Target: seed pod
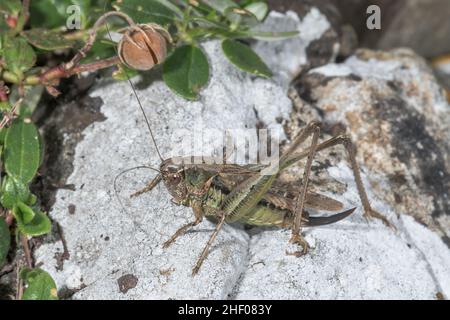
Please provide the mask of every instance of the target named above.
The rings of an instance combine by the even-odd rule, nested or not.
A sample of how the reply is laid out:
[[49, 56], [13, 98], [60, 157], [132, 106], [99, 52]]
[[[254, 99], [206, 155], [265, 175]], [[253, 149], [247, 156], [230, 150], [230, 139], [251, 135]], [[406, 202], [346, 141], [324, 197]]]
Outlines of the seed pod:
[[124, 64], [133, 69], [140, 70], [149, 70], [155, 65], [162, 63], [165, 59], [167, 55], [167, 47], [171, 40], [170, 34], [164, 29], [156, 24], [151, 23], [149, 24], [141, 24], [130, 27], [125, 33], [123, 37], [120, 41], [118, 47], [119, 58]]

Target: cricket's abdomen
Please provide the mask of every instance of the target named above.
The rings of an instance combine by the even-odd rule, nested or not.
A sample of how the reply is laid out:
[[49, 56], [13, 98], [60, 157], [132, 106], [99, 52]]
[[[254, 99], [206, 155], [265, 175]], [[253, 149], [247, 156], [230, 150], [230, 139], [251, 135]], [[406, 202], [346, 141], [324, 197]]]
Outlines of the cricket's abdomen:
[[257, 226], [274, 226], [283, 228], [288, 226], [290, 221], [292, 224], [292, 219], [290, 219], [291, 216], [289, 211], [275, 208], [271, 208], [267, 206], [263, 205], [257, 205], [247, 214], [238, 221], [239, 222], [245, 224]]
[[[257, 204], [238, 220], [232, 219], [235, 222], [257, 226], [273, 226], [284, 227], [292, 223], [291, 213], [287, 210], [269, 207], [264, 204]], [[226, 195], [222, 190], [212, 187], [211, 187], [208, 192], [204, 208], [204, 212], [206, 216], [217, 216], [217, 212], [221, 207], [223, 201]], [[231, 220], [226, 218], [227, 223]], [[234, 218], [231, 215], [230, 218]]]

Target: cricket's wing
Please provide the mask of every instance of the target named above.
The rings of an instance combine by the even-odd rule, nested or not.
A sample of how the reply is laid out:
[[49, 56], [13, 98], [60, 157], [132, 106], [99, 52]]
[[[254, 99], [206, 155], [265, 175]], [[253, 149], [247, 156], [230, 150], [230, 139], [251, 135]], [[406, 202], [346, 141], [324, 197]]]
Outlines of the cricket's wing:
[[[340, 202], [324, 195], [312, 192], [308, 192], [306, 196], [305, 204], [305, 208], [320, 210], [330, 211], [334, 212], [342, 210], [343, 204]], [[290, 193], [290, 197], [284, 196], [272, 192], [275, 191], [271, 189], [264, 197], [266, 201], [281, 209], [285, 209], [294, 212], [295, 210], [295, 198]], [[297, 195], [300, 193], [296, 193], [296, 197]]]

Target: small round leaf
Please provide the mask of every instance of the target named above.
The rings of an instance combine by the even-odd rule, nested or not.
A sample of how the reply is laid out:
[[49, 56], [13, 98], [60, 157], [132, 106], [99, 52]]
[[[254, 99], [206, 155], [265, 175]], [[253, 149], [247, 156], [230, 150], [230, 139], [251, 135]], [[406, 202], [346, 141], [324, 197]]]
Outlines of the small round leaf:
[[68, 40], [59, 32], [55, 30], [50, 30], [39, 28], [34, 28], [29, 30], [22, 32], [22, 34], [27, 40], [31, 44], [36, 47], [40, 49], [52, 51], [53, 50], [64, 49], [74, 47], [75, 41]]
[[49, 219], [46, 214], [40, 211], [32, 209], [32, 208], [21, 202], [19, 202], [13, 209], [13, 214], [17, 222], [17, 225], [21, 233], [22, 233], [28, 236], [38, 236], [49, 233], [51, 230], [51, 223]]
[[6, 38], [4, 43], [3, 56], [5, 63], [7, 69], [15, 73], [21, 73], [26, 71], [33, 67], [36, 61], [36, 55], [33, 49], [24, 38], [20, 37], [16, 37], [14, 38]]
[[33, 123], [27, 123], [20, 119], [17, 119], [7, 131], [5, 139], [5, 154], [4, 159], [6, 172], [10, 175], [20, 180], [24, 183], [27, 183], [31, 181], [35, 175], [39, 167], [41, 154], [40, 147], [39, 134], [37, 129]]
[[21, 299], [26, 300], [58, 300], [56, 284], [55, 282], [49, 274], [41, 269], [38, 268], [34, 269], [30, 269], [26, 268], [21, 271], [20, 276], [24, 280], [26, 284], [26, 288]]
[[242, 43], [234, 40], [227, 39], [222, 42], [222, 48], [226, 56], [234, 65], [243, 70], [256, 75], [268, 78], [272, 76], [272, 72], [262, 60], [249, 46]]
[[190, 100], [195, 100], [198, 96], [200, 89], [208, 82], [209, 76], [209, 66], [207, 58], [201, 49], [192, 45], [185, 45], [175, 49], [172, 55], [167, 58], [163, 66], [163, 78], [168, 87], [178, 94]]
[[6, 176], [3, 181], [1, 190], [0, 201], [4, 208], [11, 209], [20, 202], [28, 202], [31, 196], [31, 194], [26, 184], [19, 180], [14, 178], [15, 177]]
[[171, 23], [174, 21], [175, 17], [178, 12], [173, 11], [173, 7], [165, 5], [163, 1], [157, 0], [134, 0], [120, 1], [118, 0], [113, 3], [113, 7], [120, 11], [125, 13], [131, 17], [135, 22], [140, 23], [146, 23], [153, 22], [162, 25], [166, 25]]
[[268, 7], [267, 3], [260, 1], [262, 2], [255, 2], [251, 3], [244, 7], [247, 11], [251, 12], [258, 20], [259, 21], [263, 21], [267, 14], [269, 10], [268, 11]]

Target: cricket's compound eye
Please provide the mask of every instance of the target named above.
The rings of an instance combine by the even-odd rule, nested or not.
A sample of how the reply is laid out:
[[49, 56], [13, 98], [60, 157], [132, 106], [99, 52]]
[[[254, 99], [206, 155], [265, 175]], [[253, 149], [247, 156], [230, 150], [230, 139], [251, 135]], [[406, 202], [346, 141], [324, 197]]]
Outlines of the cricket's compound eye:
[[172, 174], [170, 177], [171, 181], [174, 183], [179, 183], [181, 179], [180, 175], [178, 174]]

